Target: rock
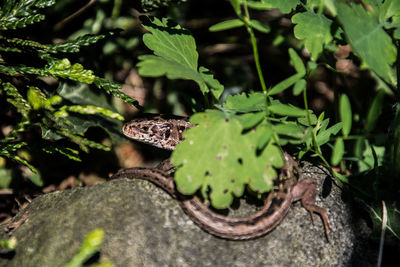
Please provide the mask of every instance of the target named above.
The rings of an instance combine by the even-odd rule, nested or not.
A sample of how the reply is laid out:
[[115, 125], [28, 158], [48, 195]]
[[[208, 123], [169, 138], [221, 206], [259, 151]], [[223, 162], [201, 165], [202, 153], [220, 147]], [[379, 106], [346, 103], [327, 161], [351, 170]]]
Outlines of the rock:
[[[288, 214], [277, 228], [265, 236], [254, 240], [244, 241], [232, 241], [220, 239], [201, 230], [183, 213], [176, 201], [163, 191], [147, 181], [121, 179], [94, 186], [50, 193], [35, 198], [28, 207], [28, 220], [17, 229], [14, 234], [19, 242], [14, 253], [0, 254], [0, 266], [64, 266], [76, 253], [85, 236], [94, 228], [102, 228], [105, 232], [105, 240], [101, 247], [99, 261], [110, 260], [117, 266], [344, 266], [366, 258], [355, 255], [362, 252], [361, 242], [357, 242], [356, 237], [357, 226], [353, 226], [349, 206], [342, 201], [340, 189], [330, 182], [326, 170], [308, 165], [304, 172], [305, 177], [312, 176], [318, 180], [320, 190], [323, 183], [332, 186], [328, 196], [322, 200], [318, 194], [317, 204], [325, 208], [328, 212], [333, 228], [330, 243], [326, 240], [321, 219], [316, 215], [314, 227], [309, 215], [299, 202], [294, 203]], [[14, 220], [18, 219], [25, 211], [21, 211]], [[369, 265], [358, 261], [357, 265]], [[1, 238], [7, 236], [2, 232]]]

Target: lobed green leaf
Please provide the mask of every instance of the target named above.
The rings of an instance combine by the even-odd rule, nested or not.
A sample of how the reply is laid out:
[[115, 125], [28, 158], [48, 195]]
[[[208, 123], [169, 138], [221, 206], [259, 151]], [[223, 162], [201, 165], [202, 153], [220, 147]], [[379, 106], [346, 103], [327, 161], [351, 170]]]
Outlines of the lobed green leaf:
[[166, 75], [170, 79], [186, 79], [195, 81], [199, 86], [203, 94], [207, 93], [211, 90], [217, 90], [214, 92], [218, 99], [223, 90], [223, 86], [216, 80], [212, 76], [205, 67], [198, 70], [198, 55], [194, 38], [187, 30], [180, 27], [180, 26], [165, 18], [161, 20], [153, 17], [141, 17], [143, 23], [143, 27], [147, 29], [150, 33], [143, 35], [143, 41], [147, 47], [154, 51], [154, 55], [144, 55], [139, 57], [140, 62], [136, 65], [139, 67], [139, 74], [144, 76], [155, 77]]
[[394, 16], [400, 17], [400, 1], [394, 0], [385, 0], [381, 5], [379, 9], [379, 20], [381, 23], [385, 23], [385, 22]]
[[326, 17], [322, 14], [317, 14], [311, 11], [305, 11], [307, 12], [299, 13], [295, 14], [292, 18], [292, 22], [297, 25], [294, 28], [294, 33], [297, 38], [305, 41], [305, 46], [311, 54], [311, 60], [316, 61], [319, 55], [323, 50], [323, 46], [327, 44], [332, 41], [332, 36], [330, 32], [332, 21]]
[[[190, 121], [198, 126], [188, 130], [184, 134], [185, 140], [178, 145], [172, 156], [171, 160], [174, 165], [179, 167], [175, 174], [175, 180], [179, 191], [184, 194], [192, 194], [200, 189], [204, 197], [210, 199], [212, 205], [216, 208], [227, 208], [232, 202], [234, 196], [242, 196], [246, 183], [253, 190], [260, 193], [269, 191], [273, 185], [273, 181], [277, 176], [277, 172], [273, 167], [278, 168], [282, 167], [283, 159], [280, 149], [270, 143], [261, 154], [257, 156], [257, 143], [258, 139], [254, 131], [242, 134], [243, 129], [240, 123], [233, 117], [229, 117], [226, 113], [216, 110], [207, 110], [206, 112], [193, 115]], [[212, 192], [208, 195], [208, 189]]]

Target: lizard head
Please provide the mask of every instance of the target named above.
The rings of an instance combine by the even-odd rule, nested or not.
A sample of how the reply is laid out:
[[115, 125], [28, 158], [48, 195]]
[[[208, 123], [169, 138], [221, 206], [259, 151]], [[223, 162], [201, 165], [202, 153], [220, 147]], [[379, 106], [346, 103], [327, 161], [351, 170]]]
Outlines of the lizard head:
[[193, 127], [193, 125], [183, 118], [168, 118], [157, 116], [158, 117], [144, 118], [138, 118], [124, 124], [122, 130], [125, 136], [134, 140], [155, 146], [161, 148], [169, 150], [174, 150], [177, 144], [183, 140], [183, 132], [187, 129]]

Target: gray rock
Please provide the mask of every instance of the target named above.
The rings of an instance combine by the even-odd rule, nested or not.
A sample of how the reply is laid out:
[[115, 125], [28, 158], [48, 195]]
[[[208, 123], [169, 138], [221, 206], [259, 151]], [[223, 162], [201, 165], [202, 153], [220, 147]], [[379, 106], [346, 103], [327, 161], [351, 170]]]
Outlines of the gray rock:
[[[277, 228], [265, 236], [254, 240], [244, 241], [228, 241], [213, 236], [201, 230], [186, 216], [175, 201], [161, 189], [145, 181], [120, 179], [94, 186], [51, 193], [37, 197], [28, 207], [29, 219], [16, 230], [15, 235], [19, 242], [14, 254], [0, 254], [0, 266], [62, 266], [70, 260], [77, 251], [85, 236], [95, 228], [102, 228], [105, 232], [105, 240], [101, 247], [100, 261], [110, 260], [117, 266], [346, 266], [353, 265], [355, 258], [364, 259], [353, 254], [362, 251], [361, 243], [356, 240], [357, 235], [348, 207], [341, 199], [341, 191], [333, 184], [327, 197], [321, 199], [321, 194], [318, 195], [317, 204], [325, 208], [328, 212], [333, 228], [330, 243], [325, 238], [321, 219], [316, 215], [314, 227], [306, 210], [302, 208], [300, 202], [294, 203], [288, 214]], [[326, 171], [309, 165], [304, 172], [306, 177], [311, 175], [319, 181], [319, 189], [323, 188], [322, 183], [329, 184]], [[239, 210], [247, 210], [245, 201], [241, 201]], [[359, 265], [369, 265], [358, 261]], [[15, 219], [22, 215], [23, 210]]]

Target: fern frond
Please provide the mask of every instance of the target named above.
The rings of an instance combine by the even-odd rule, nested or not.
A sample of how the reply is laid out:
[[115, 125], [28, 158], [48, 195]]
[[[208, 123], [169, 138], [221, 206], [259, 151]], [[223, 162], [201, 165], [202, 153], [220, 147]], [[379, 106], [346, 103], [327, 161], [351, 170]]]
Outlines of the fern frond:
[[8, 102], [14, 106], [17, 110], [23, 117], [27, 117], [31, 107], [28, 102], [24, 99], [15, 86], [8, 82], [2, 82], [1, 85], [3, 89], [7, 96], [7, 102]]
[[32, 172], [37, 173], [37, 170], [27, 161], [16, 154], [17, 150], [18, 150], [27, 145], [28, 144], [24, 142], [14, 143], [6, 143], [0, 142], [0, 156], [6, 157], [10, 159], [14, 160], [28, 167]]
[[30, 40], [28, 40], [17, 38], [7, 38], [3, 36], [0, 36], [0, 43], [3, 47], [16, 48], [20, 48], [21, 52], [28, 49], [30, 50], [34, 49], [36, 50], [40, 50], [49, 51], [51, 46], [42, 44], [38, 42]]
[[11, 30], [19, 28], [23, 28], [29, 25], [42, 20], [46, 17], [41, 14], [37, 13], [38, 9], [48, 7], [54, 4], [56, 0], [22, 0], [24, 1], [9, 0], [4, 3], [0, 10], [0, 30]]
[[53, 53], [59, 52], [70, 53], [75, 53], [80, 51], [80, 47], [84, 46], [88, 46], [93, 44], [97, 42], [102, 39], [107, 38], [105, 37], [113, 35], [117, 32], [113, 31], [112, 31], [107, 34], [97, 35], [87, 34], [79, 37], [74, 40], [71, 40], [63, 43], [51, 45], [51, 50], [49, 50]]
[[96, 76], [94, 76], [92, 70], [85, 70], [81, 64], [77, 63], [71, 65], [70, 61], [65, 58], [60, 60], [55, 60], [51, 62], [46, 66], [42, 69], [26, 66], [7, 66], [0, 64], [0, 73], [10, 76], [18, 76], [22, 74], [27, 74], [43, 76], [51, 76], [57, 78], [62, 78], [85, 83], [91, 84], [95, 80]]
[[81, 160], [79, 157], [79, 151], [71, 148], [60, 146], [59, 146], [55, 144], [50, 144], [52, 145], [45, 146], [41, 149], [45, 152], [50, 154], [59, 153], [62, 155], [63, 155], [72, 160], [76, 161], [81, 162]]
[[134, 99], [120, 91], [122, 87], [121, 85], [105, 79], [96, 77], [93, 82], [98, 88], [100, 88], [104, 89], [107, 93], [120, 98], [124, 101], [132, 105], [141, 110], [142, 108], [137, 100]]

